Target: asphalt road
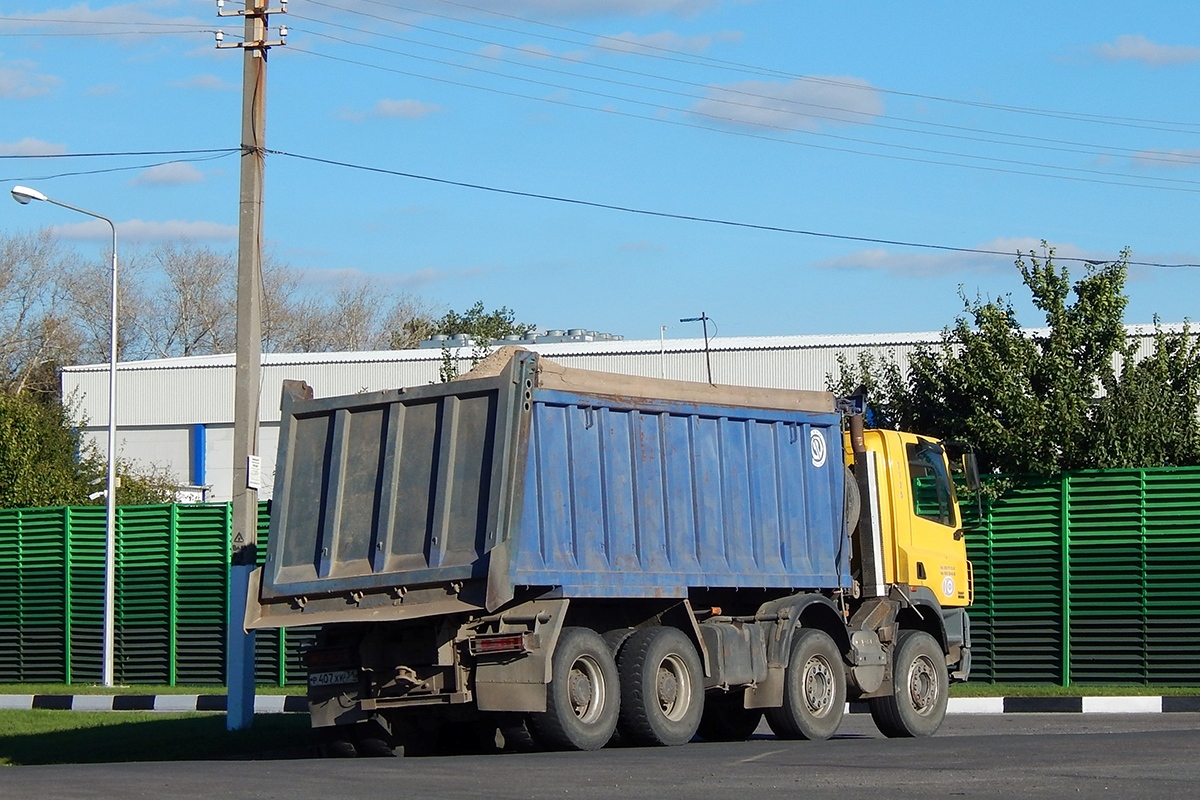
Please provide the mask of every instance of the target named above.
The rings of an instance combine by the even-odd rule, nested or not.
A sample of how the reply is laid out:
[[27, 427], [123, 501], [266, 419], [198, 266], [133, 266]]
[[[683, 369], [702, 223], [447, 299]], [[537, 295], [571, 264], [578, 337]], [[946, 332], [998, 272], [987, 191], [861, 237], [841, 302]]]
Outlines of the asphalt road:
[[308, 760], [144, 763], [0, 768], [0, 798], [163, 798], [277, 798], [287, 800], [434, 798], [653, 798], [657, 800], [755, 800], [778, 797], [807, 800], [837, 800], [868, 795], [883, 798], [1000, 797], [1185, 799], [1200, 793], [1200, 714], [1012, 714], [950, 716], [938, 736], [920, 740], [881, 739], [866, 716], [848, 717], [835, 739], [825, 742], [784, 742], [762, 733], [747, 742], [732, 744], [697, 743], [670, 749], [614, 748], [592, 753], [543, 753], [398, 759]]

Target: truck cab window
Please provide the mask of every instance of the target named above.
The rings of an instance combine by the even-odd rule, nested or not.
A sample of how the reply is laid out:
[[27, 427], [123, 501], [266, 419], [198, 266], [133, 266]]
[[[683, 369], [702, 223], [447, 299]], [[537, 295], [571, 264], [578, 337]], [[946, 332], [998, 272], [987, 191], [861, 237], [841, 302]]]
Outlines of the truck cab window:
[[912, 495], [914, 511], [917, 516], [948, 526], [955, 526], [952, 508], [954, 500], [953, 488], [943, 458], [943, 448], [934, 442], [922, 441], [915, 444], [906, 444], [910, 476], [912, 483]]

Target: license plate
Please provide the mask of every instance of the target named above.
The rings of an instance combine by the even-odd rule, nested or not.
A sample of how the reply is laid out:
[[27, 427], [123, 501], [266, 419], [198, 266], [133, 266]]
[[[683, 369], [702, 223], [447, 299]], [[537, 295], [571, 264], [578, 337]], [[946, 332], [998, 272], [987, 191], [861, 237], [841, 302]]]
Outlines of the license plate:
[[353, 684], [359, 682], [359, 671], [355, 669], [312, 673], [308, 677], [308, 686], [317, 687], [347, 684]]

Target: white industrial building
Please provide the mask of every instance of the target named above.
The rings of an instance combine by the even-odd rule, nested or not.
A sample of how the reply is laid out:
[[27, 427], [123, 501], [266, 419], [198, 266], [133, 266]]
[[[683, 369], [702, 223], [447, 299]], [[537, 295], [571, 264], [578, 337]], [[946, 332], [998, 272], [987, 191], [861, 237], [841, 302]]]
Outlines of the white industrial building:
[[[234, 355], [228, 354], [119, 363], [117, 378], [117, 430], [119, 458], [167, 470], [181, 486], [195, 487], [180, 494], [181, 500], [225, 502], [232, 498]], [[915, 347], [940, 342], [941, 332], [915, 333], [722, 338], [711, 340], [707, 360], [704, 339], [624, 340], [579, 334], [576, 341], [534, 341], [523, 345], [567, 366], [634, 375], [707, 382], [710, 359], [713, 383], [789, 389], [825, 390], [828, 376], [837, 375], [839, 355], [856, 364], [861, 352], [894, 356], [903, 368]], [[428, 384], [439, 380], [444, 350], [434, 347], [415, 350], [262, 355], [259, 451], [262, 462], [262, 499], [271, 498], [278, 436], [280, 391], [283, 379], [304, 380], [321, 397]], [[103, 450], [107, 445], [108, 363], [64, 368], [61, 387], [83, 432]], [[1142, 355], [1153, 351], [1153, 326], [1130, 326], [1130, 335], [1138, 338]], [[466, 372], [474, 348], [461, 347], [452, 351]]]

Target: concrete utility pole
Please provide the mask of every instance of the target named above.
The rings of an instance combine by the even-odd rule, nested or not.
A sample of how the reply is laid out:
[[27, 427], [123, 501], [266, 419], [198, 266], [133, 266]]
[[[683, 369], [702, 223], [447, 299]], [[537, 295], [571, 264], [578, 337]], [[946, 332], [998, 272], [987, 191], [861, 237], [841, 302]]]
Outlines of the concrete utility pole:
[[224, 12], [222, 0], [217, 0], [218, 16], [244, 16], [244, 41], [223, 45], [223, 32], [217, 32], [217, 48], [240, 47], [244, 53], [240, 180], [233, 458], [233, 510], [227, 642], [227, 730], [247, 729], [252, 724], [254, 708], [254, 635], [243, 630], [243, 622], [250, 575], [256, 565], [259, 474], [258, 438], [261, 355], [261, 273], [263, 238], [263, 207], [267, 50], [286, 41], [286, 27], [281, 27], [279, 41], [267, 41], [269, 13], [286, 13], [286, 0], [281, 0], [281, 8], [268, 10], [266, 0], [246, 0], [244, 11]]

